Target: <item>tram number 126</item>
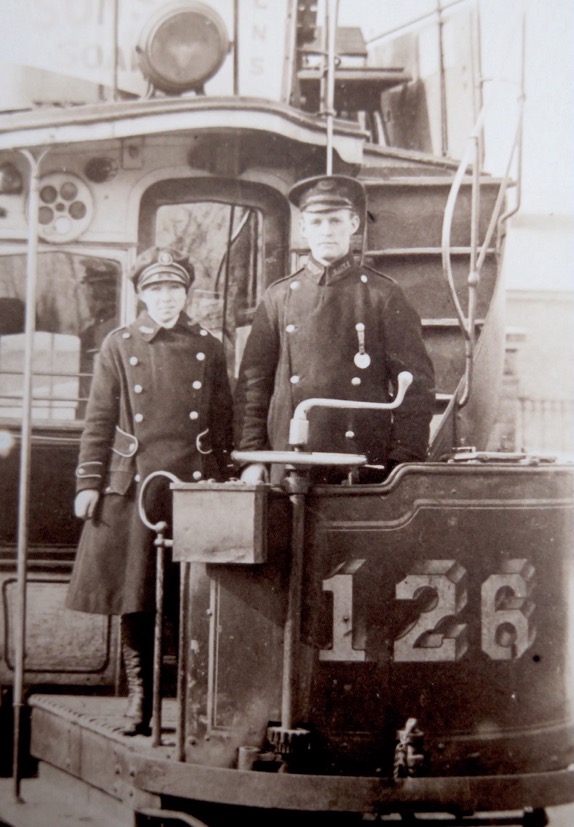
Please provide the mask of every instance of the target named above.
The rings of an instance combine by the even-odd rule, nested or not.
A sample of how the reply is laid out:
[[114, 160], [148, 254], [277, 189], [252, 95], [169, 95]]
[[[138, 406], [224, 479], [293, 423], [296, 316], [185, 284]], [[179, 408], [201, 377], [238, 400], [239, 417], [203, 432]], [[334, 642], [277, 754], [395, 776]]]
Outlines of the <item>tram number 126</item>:
[[[460, 621], [459, 615], [468, 603], [467, 572], [456, 560], [417, 560], [410, 571], [395, 587], [395, 598], [402, 601], [417, 600], [424, 592], [429, 598], [419, 616], [393, 641], [393, 658], [395, 662], [452, 662], [461, 659], [468, 649], [467, 623]], [[532, 618], [535, 606], [530, 597], [534, 585], [535, 569], [526, 559], [510, 559], [502, 562], [499, 571], [488, 576], [481, 586], [480, 622], [482, 651], [491, 659], [497, 661], [518, 659], [534, 642], [535, 630]], [[333, 617], [332, 648], [320, 649], [320, 660], [325, 661], [344, 661], [359, 662], [369, 660], [366, 649], [357, 638], [365, 637], [357, 632], [362, 623], [354, 624], [353, 581], [365, 560], [354, 560], [340, 565], [331, 576], [323, 581], [323, 591], [332, 593]]]

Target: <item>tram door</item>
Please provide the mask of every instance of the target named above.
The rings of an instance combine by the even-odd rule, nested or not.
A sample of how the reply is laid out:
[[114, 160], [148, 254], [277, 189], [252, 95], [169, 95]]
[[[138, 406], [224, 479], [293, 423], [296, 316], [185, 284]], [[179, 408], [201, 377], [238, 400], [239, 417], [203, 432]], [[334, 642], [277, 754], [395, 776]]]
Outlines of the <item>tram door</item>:
[[[235, 385], [244, 348], [257, 305], [266, 286], [284, 275], [288, 266], [290, 214], [287, 200], [271, 188], [248, 183], [195, 178], [183, 181], [168, 181], [153, 185], [144, 195], [140, 213], [139, 250], [152, 246], [172, 247], [188, 255], [195, 269], [195, 278], [186, 309], [187, 314], [223, 342], [231, 388]], [[178, 635], [178, 594], [175, 586], [172, 567], [166, 570], [164, 628], [163, 689], [167, 695], [174, 693], [174, 666]], [[216, 573], [201, 574], [196, 570], [193, 579], [202, 594], [219, 593]], [[234, 628], [235, 603], [227, 599], [218, 615], [223, 628]]]

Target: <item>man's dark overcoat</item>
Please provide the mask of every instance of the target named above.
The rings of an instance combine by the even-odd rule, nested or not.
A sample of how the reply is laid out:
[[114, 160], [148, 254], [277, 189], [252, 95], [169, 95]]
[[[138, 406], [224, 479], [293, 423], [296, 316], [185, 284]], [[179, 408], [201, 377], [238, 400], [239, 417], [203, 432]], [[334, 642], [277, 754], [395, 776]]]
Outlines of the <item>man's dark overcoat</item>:
[[[389, 467], [400, 462], [425, 460], [434, 403], [434, 374], [432, 364], [422, 340], [420, 319], [394, 280], [356, 262], [351, 254], [326, 267], [310, 257], [306, 266], [294, 274], [273, 284], [267, 289], [257, 310], [242, 361], [235, 402], [237, 447], [243, 450], [287, 450], [290, 419], [297, 404], [306, 398], [315, 397], [385, 402], [389, 400], [399, 372], [409, 370], [415, 379], [401, 407], [392, 416], [387, 412], [312, 408], [309, 415], [310, 431], [308, 450], [366, 454], [370, 463]], [[370, 359], [369, 367], [358, 367], [354, 359], [360, 348], [358, 326], [363, 328], [364, 348]]]
[[[136, 507], [139, 488], [149, 473], [163, 469], [186, 481], [213, 478], [221, 481], [227, 477], [232, 436], [232, 404], [222, 343], [182, 313], [173, 329], [161, 328], [143, 311], [133, 324], [109, 333], [99, 354], [88, 404], [77, 472], [77, 490], [96, 489], [102, 492], [95, 517], [84, 524], [68, 594], [67, 606], [74, 610], [107, 614], [124, 614], [155, 609], [155, 565], [154, 534], [142, 524]], [[153, 482], [148, 488], [147, 516], [153, 521], [170, 516], [166, 481], [160, 491], [153, 491]]]

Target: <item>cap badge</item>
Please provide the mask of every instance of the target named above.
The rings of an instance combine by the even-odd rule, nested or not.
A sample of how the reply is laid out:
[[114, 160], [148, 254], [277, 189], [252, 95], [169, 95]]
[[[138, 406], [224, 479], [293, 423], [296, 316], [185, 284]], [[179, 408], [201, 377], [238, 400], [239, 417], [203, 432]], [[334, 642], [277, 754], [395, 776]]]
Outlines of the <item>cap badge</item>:
[[325, 180], [320, 180], [317, 184], [317, 188], [324, 191], [330, 191], [334, 189], [334, 182], [329, 180], [323, 179]]
[[165, 251], [161, 251], [158, 255], [158, 263], [165, 266], [173, 264], [173, 258], [170, 253]]

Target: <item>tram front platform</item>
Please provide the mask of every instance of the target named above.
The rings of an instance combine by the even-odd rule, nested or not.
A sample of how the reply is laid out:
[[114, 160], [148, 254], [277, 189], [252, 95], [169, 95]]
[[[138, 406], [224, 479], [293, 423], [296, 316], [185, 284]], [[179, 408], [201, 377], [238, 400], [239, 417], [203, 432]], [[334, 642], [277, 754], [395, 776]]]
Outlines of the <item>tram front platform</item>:
[[[257, 772], [220, 767], [209, 767], [177, 760], [176, 739], [177, 701], [169, 699], [163, 701], [161, 744], [153, 747], [151, 737], [122, 735], [125, 698], [88, 696], [34, 695], [30, 698], [32, 721], [31, 753], [38, 761], [38, 776], [21, 780], [21, 802], [13, 796], [13, 779], [0, 779], [0, 827], [140, 827], [140, 813], [177, 809], [192, 812], [216, 801], [226, 809], [255, 810], [265, 819], [267, 812], [281, 810], [288, 816], [297, 812], [300, 823], [322, 823], [320, 816], [330, 812], [349, 817], [349, 826], [396, 819], [403, 808], [420, 812], [417, 818], [434, 820], [434, 824], [520, 824], [509, 811], [521, 785], [545, 798], [550, 780], [544, 775], [461, 778], [413, 778], [398, 786], [384, 778], [297, 775]], [[570, 827], [574, 822], [574, 805], [566, 802], [571, 795], [572, 772], [552, 773], [553, 795], [546, 810], [550, 827]], [[447, 803], [457, 800], [472, 817], [459, 821], [446, 814], [444, 822], [437, 821], [440, 811], [447, 812]], [[483, 805], [487, 799], [497, 803], [497, 812]], [[397, 812], [378, 815], [388, 805]]]

